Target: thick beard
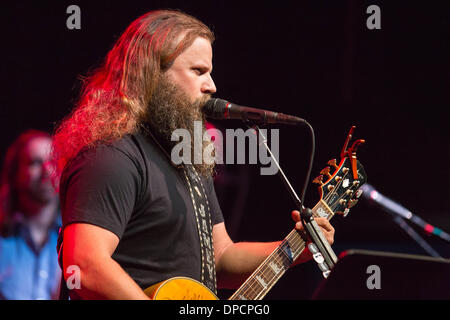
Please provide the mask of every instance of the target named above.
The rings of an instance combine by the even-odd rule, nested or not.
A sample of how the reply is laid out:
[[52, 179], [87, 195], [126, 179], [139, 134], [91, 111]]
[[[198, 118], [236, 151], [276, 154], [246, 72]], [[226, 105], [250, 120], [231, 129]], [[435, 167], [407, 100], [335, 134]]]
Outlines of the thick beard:
[[202, 138], [206, 130], [205, 125], [206, 119], [201, 110], [210, 97], [209, 94], [192, 102], [184, 92], [163, 75], [160, 77], [151, 100], [148, 106], [146, 120], [152, 132], [166, 151], [170, 154], [172, 149], [178, 142], [171, 140], [172, 133], [177, 129], [185, 129], [190, 133], [191, 141], [191, 161], [192, 165], [201, 176], [210, 177], [214, 174], [215, 163], [203, 160], [204, 150], [207, 148], [213, 148], [213, 143], [210, 139], [207, 141], [202, 141], [202, 154], [200, 156], [202, 160], [200, 164], [194, 163], [195, 155], [194, 140], [194, 125], [195, 121], [202, 121]]

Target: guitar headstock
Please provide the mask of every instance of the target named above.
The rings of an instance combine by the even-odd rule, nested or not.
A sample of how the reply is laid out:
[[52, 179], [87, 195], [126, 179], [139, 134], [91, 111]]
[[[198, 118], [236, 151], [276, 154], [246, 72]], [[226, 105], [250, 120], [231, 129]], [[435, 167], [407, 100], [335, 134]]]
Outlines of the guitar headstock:
[[[321, 198], [333, 212], [346, 216], [351, 208], [357, 203], [358, 199], [362, 192], [359, 188], [366, 182], [367, 178], [363, 167], [356, 157], [357, 147], [366, 141], [360, 139], [355, 141], [349, 149], [348, 145], [352, 137], [355, 125], [350, 130], [341, 153], [341, 159], [338, 165], [335, 159], [328, 161], [328, 166], [321, 171], [319, 176], [314, 179], [313, 183], [319, 184], [319, 191]], [[329, 172], [334, 169], [334, 173]], [[322, 181], [326, 178], [325, 182]]]

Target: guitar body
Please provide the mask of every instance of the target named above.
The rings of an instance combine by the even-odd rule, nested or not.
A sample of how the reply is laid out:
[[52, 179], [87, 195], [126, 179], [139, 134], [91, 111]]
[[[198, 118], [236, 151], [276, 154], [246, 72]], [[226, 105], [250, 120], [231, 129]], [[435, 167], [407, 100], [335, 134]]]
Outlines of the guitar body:
[[199, 282], [195, 280], [185, 277], [175, 277], [158, 283], [148, 288], [144, 291], [147, 296], [154, 300], [219, 300], [217, 296], [208, 288]]

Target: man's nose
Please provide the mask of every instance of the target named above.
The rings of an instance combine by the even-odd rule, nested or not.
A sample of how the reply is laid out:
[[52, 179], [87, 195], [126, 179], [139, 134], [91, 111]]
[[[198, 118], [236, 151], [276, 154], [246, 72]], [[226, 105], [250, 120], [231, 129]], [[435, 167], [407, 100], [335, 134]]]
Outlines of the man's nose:
[[52, 175], [54, 167], [51, 161], [46, 161], [42, 163], [42, 173], [43, 177], [47, 178], [48, 177]]
[[205, 82], [202, 87], [202, 93], [214, 94], [216, 91], [216, 87], [214, 82], [211, 76], [210, 74]]

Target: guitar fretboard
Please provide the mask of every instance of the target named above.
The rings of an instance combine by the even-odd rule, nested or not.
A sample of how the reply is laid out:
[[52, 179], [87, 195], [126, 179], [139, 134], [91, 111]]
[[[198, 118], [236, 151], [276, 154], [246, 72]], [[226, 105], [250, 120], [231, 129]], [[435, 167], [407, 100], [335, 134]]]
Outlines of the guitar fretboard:
[[[294, 228], [277, 248], [265, 260], [244, 283], [228, 300], [261, 300], [292, 264], [301, 254], [305, 248], [306, 244], [301, 234]], [[328, 207], [324, 201], [319, 201], [312, 210], [314, 217], [325, 217], [330, 220], [333, 215], [332, 210]]]

